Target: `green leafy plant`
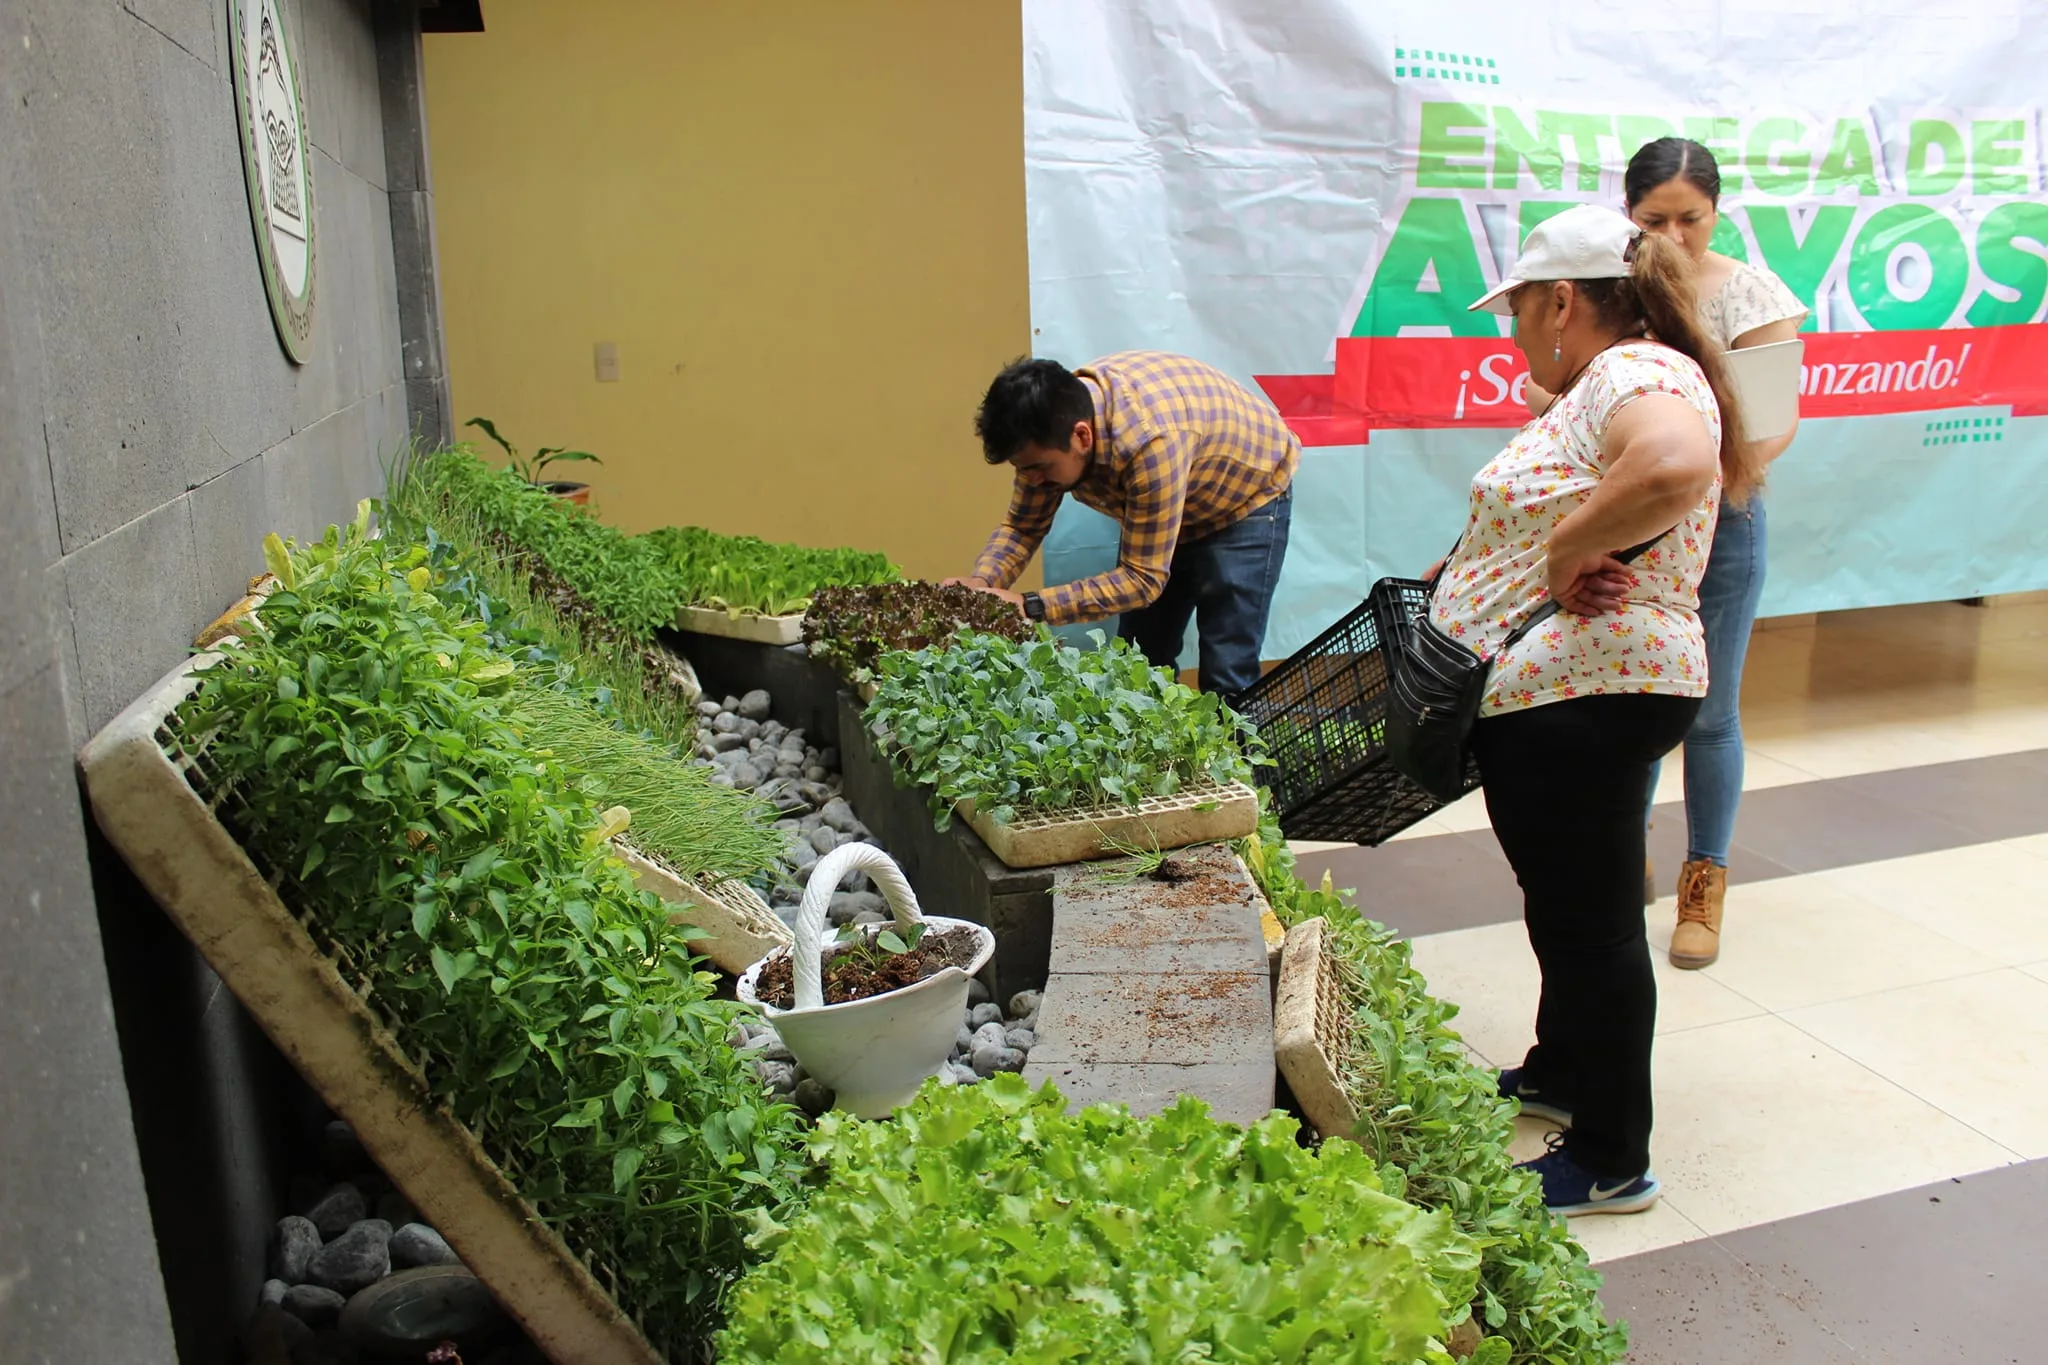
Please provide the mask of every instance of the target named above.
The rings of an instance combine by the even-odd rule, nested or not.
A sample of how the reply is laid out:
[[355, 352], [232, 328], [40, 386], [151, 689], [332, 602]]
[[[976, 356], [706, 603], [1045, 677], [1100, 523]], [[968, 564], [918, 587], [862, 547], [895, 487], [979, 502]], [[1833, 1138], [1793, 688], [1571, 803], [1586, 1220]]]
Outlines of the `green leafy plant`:
[[284, 570], [247, 641], [228, 643], [171, 722], [204, 795], [424, 1071], [434, 1099], [448, 1106], [673, 1359], [694, 1354], [715, 1325], [724, 1288], [749, 1257], [743, 1236], [750, 1210], [769, 1211], [797, 1197], [802, 1170], [794, 1112], [771, 1101], [727, 1039], [740, 1006], [718, 1002], [679, 930], [600, 843], [608, 819], [555, 756], [534, 751], [507, 704], [516, 663], [490, 643], [490, 629], [438, 596], [427, 547], [367, 537], [368, 505], [354, 527], [302, 548], [271, 538], [268, 557]]
[[850, 924], [840, 927], [834, 939], [834, 947], [857, 955], [869, 962], [879, 962], [883, 956], [901, 956], [914, 951], [922, 942], [929, 926], [920, 920], [906, 928], [885, 928], [870, 936], [863, 927]]
[[1277, 1113], [1244, 1129], [1214, 1121], [1193, 1097], [1148, 1120], [1098, 1106], [1070, 1116], [1053, 1086], [1035, 1092], [1007, 1073], [973, 1088], [930, 1085], [891, 1123], [868, 1123], [828, 1113], [811, 1136], [812, 1156], [828, 1165], [827, 1180], [793, 1221], [761, 1216], [757, 1242], [774, 1253], [736, 1288], [718, 1353], [725, 1362], [927, 1361], [938, 1362], [1052, 1361], [1443, 1362], [1446, 1324], [1463, 1318], [1475, 1279], [1477, 1251], [1443, 1213], [1424, 1213], [1402, 1200], [1399, 1173], [1380, 1169], [1356, 1146], [1301, 1147], [1293, 1120]]
[[947, 645], [962, 629], [1022, 641], [1032, 638], [1034, 628], [1013, 605], [993, 595], [968, 588], [913, 581], [900, 583], [820, 588], [805, 614], [804, 633], [811, 656], [827, 663], [851, 682], [869, 682], [883, 654]]
[[662, 554], [668, 583], [680, 604], [724, 610], [735, 616], [746, 614], [777, 616], [806, 611], [815, 593], [825, 587], [895, 582], [901, 573], [884, 555], [847, 549], [815, 549], [765, 541], [755, 537], [722, 535], [699, 527], [671, 527], [651, 532], [644, 538]]
[[579, 450], [542, 447], [530, 458], [525, 456], [504, 437], [490, 420], [480, 417], [471, 418], [465, 425], [479, 428], [494, 442], [506, 451], [512, 470], [525, 482], [545, 488], [551, 483], [545, 476], [549, 466], [556, 463], [588, 462], [601, 465], [602, 461], [592, 453]]
[[631, 812], [630, 844], [684, 877], [759, 879], [773, 874], [786, 845], [785, 836], [771, 826], [778, 815], [770, 805], [750, 795], [711, 784], [709, 767], [687, 761], [680, 752], [607, 718], [559, 671], [526, 670], [521, 674], [509, 698], [509, 712], [531, 746], [560, 760], [593, 802], [622, 805]]
[[1321, 915], [1353, 1026], [1352, 1048], [1341, 1080], [1360, 1115], [1356, 1139], [1373, 1157], [1406, 1173], [1408, 1198], [1426, 1208], [1444, 1210], [1484, 1249], [1475, 1315], [1487, 1332], [1505, 1341], [1511, 1365], [1613, 1365], [1627, 1352], [1626, 1328], [1606, 1321], [1598, 1297], [1600, 1278], [1562, 1220], [1547, 1212], [1535, 1176], [1515, 1169], [1508, 1149], [1513, 1133], [1513, 1104], [1499, 1097], [1495, 1075], [1473, 1066], [1450, 1023], [1458, 1009], [1432, 996], [1402, 940], [1365, 916], [1329, 883], [1310, 889], [1294, 873], [1294, 859], [1262, 796], [1261, 831], [1237, 846], [1281, 922], [1290, 926]]
[[935, 825], [945, 830], [955, 805], [968, 800], [1002, 824], [1022, 810], [1043, 813], [1113, 803], [1135, 806], [1147, 798], [1171, 796], [1199, 778], [1228, 782], [1248, 779], [1257, 749], [1253, 730], [1215, 696], [1189, 689], [1121, 640], [1109, 641], [1097, 630], [1094, 650], [1081, 651], [1044, 633], [1025, 643], [986, 634], [962, 634], [951, 645], [883, 656], [877, 692], [866, 713], [872, 730], [891, 754], [898, 785], [926, 784]]

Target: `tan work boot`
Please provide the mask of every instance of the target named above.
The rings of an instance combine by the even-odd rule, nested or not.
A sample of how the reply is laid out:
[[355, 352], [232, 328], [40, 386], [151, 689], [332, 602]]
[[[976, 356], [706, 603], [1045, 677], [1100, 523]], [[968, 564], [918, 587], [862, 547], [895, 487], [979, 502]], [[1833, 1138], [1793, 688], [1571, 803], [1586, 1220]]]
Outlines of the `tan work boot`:
[[1658, 897], [1656, 886], [1654, 863], [1646, 857], [1644, 883], [1644, 905], [1647, 907], [1654, 904]]
[[1689, 861], [1682, 866], [1677, 893], [1677, 920], [1669, 950], [1669, 960], [1675, 968], [1698, 970], [1717, 960], [1727, 881], [1727, 869], [1707, 861]]

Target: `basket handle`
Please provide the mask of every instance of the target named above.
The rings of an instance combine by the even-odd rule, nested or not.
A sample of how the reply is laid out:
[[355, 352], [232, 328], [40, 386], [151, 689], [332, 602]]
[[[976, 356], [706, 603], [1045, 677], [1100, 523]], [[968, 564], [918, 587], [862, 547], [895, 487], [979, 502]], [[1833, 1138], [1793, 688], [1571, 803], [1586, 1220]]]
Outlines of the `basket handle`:
[[895, 861], [883, 849], [867, 843], [849, 843], [820, 858], [811, 872], [795, 922], [793, 951], [794, 1008], [804, 1011], [823, 1007], [821, 950], [829, 903], [841, 880], [850, 871], [865, 871], [876, 881], [900, 929], [924, 922], [916, 897]]

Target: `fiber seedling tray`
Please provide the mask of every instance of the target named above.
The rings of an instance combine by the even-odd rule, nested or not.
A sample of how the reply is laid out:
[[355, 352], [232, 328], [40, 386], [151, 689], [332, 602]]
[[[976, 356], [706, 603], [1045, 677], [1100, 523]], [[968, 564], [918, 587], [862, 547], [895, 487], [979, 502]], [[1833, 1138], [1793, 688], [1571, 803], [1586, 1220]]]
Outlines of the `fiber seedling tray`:
[[776, 948], [793, 943], [791, 931], [764, 901], [744, 883], [728, 879], [713, 882], [687, 877], [621, 841], [614, 841], [615, 852], [631, 871], [638, 886], [673, 906], [670, 922], [687, 924], [705, 932], [705, 938], [691, 940], [689, 948], [735, 977]]
[[1349, 1050], [1350, 1028], [1333, 959], [1325, 949], [1326, 920], [1318, 915], [1287, 930], [1283, 946], [1274, 1011], [1275, 1059], [1305, 1117], [1322, 1137], [1353, 1137], [1359, 1114], [1344, 1089], [1338, 1066]]
[[217, 817], [204, 748], [188, 749], [172, 714], [195, 687], [195, 674], [220, 659], [205, 653], [167, 676], [119, 715], [87, 745], [80, 759], [97, 824], [137, 875], [295, 1067], [357, 1134], [367, 1151], [556, 1365], [662, 1365], [660, 1357], [591, 1271], [539, 1215], [466, 1127], [433, 1101], [423, 1074], [399, 1046], [369, 1000], [342, 976], [340, 960], [324, 952]]
[[1170, 797], [1146, 799], [1136, 807], [1118, 803], [1068, 809], [1050, 814], [1019, 813], [1010, 822], [998, 823], [968, 800], [955, 807], [1001, 862], [1014, 869], [1061, 865], [1129, 852], [1133, 848], [1156, 851], [1245, 837], [1257, 830], [1258, 798], [1253, 789], [1241, 783], [1219, 784], [1206, 777]]
[[677, 611], [675, 627], [678, 631], [719, 636], [759, 643], [782, 646], [798, 643], [803, 639], [803, 613], [769, 616], [743, 613], [736, 616], [722, 609], [698, 607], [683, 607]]

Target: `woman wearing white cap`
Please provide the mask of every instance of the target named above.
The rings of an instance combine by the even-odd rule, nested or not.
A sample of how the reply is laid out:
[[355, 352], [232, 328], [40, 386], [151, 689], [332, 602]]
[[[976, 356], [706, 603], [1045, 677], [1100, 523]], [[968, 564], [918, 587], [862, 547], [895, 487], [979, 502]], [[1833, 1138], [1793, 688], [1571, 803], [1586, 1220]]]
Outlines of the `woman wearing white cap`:
[[[1717, 348], [1698, 329], [1692, 262], [1679, 247], [1608, 209], [1580, 205], [1537, 226], [1502, 284], [1472, 306], [1510, 316], [1533, 381], [1558, 397], [1474, 478], [1466, 533], [1443, 567], [1430, 610], [1433, 624], [1493, 662], [1473, 739], [1492, 827], [1524, 890], [1526, 924], [1543, 976], [1534, 1048], [1500, 1078], [1501, 1093], [1567, 1129], [1536, 1162], [1547, 1205], [1564, 1214], [1640, 1212], [1660, 1194], [1649, 1164], [1655, 990], [1642, 912], [1643, 816], [1652, 764], [1684, 738], [1708, 686], [1697, 593], [1722, 496], [1744, 496], [1756, 480], [1753, 452], [1740, 443]], [[1509, 648], [1507, 638], [1549, 599], [1563, 609]]]

